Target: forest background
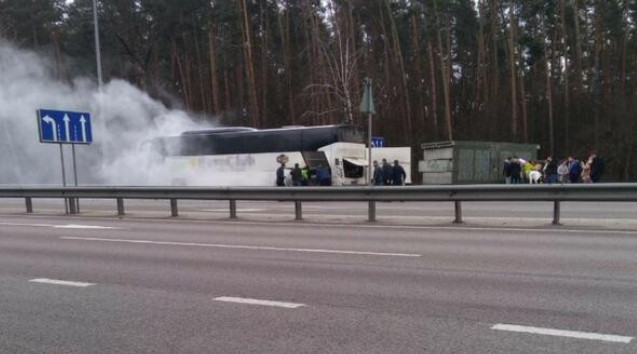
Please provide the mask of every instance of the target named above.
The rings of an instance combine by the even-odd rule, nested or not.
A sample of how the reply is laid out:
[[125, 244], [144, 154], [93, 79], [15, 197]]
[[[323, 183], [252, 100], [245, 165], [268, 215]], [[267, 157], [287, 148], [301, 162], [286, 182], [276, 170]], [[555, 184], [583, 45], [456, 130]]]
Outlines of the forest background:
[[[637, 0], [132, 0], [103, 0], [98, 3], [104, 79], [119, 78], [127, 80], [172, 107], [178, 107], [220, 124], [260, 127], [330, 124], [350, 121], [363, 126], [365, 119], [358, 111], [364, 77], [372, 78], [377, 110], [373, 135], [385, 137], [388, 146], [412, 146], [414, 162], [421, 156], [420, 143], [449, 140], [474, 140], [531, 143], [541, 145], [540, 156], [585, 158], [595, 149], [605, 158], [609, 172], [607, 180], [634, 181], [637, 177], [637, 28]], [[76, 76], [95, 76], [92, 0], [0, 0], [0, 38], [51, 57], [59, 80], [70, 82]]]

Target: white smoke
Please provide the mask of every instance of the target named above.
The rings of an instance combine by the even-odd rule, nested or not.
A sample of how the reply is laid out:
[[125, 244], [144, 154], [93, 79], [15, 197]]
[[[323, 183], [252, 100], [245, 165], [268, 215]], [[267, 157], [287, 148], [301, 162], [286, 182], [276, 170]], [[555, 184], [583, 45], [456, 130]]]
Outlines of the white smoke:
[[[70, 85], [56, 80], [52, 63], [33, 52], [19, 49], [0, 40], [0, 184], [23, 185], [60, 185], [62, 180], [59, 147], [55, 144], [40, 144], [36, 116], [37, 108], [92, 112], [94, 145], [76, 147], [79, 179], [80, 184], [129, 185], [162, 185], [170, 183], [169, 178], [158, 168], [150, 164], [152, 151], [144, 143], [157, 136], [175, 135], [187, 130], [200, 129], [204, 127], [183, 111], [169, 109], [132, 85], [122, 80], [114, 80], [108, 83], [99, 92], [94, 81], [84, 78], [75, 79]], [[67, 182], [72, 185], [71, 150], [67, 145], [65, 151]]]

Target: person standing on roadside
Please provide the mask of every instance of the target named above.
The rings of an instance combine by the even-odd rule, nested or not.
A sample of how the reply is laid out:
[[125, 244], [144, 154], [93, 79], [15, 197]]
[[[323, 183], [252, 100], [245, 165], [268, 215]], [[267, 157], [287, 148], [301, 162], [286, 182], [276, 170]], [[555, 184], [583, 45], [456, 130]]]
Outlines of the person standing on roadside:
[[301, 185], [304, 186], [309, 186], [310, 176], [310, 170], [308, 166], [305, 166], [301, 171], [302, 180]]
[[592, 159], [588, 158], [582, 167], [581, 179], [583, 183], [591, 183], [591, 176], [590, 178]]
[[605, 164], [603, 158], [599, 156], [594, 152], [591, 156], [590, 178], [592, 183], [598, 183], [600, 182], [605, 171]]
[[373, 164], [373, 183], [375, 186], [379, 186], [383, 185], [383, 171], [381, 167], [378, 162], [379, 161], [374, 161]]
[[383, 184], [386, 185], [390, 185], [392, 184], [393, 172], [392, 166], [388, 163], [386, 159], [382, 159], [382, 166]]
[[279, 187], [284, 187], [285, 185], [285, 163], [281, 163], [280, 167], [277, 169], [276, 174], [276, 185]]
[[545, 182], [549, 184], [553, 184], [558, 182], [558, 166], [556, 160], [555, 162], [552, 156], [548, 156], [543, 170], [544, 174], [544, 178]]
[[505, 184], [511, 184], [511, 162], [512, 158], [510, 157], [508, 157], [505, 161], [504, 159], [503, 168], [503, 175], [505, 178]]
[[297, 187], [302, 185], [302, 171], [298, 163], [297, 162], [292, 170], [291, 169], [290, 175], [292, 180], [293, 186]]
[[570, 156], [568, 159], [568, 165], [569, 175], [568, 175], [570, 183], [577, 183], [580, 181], [580, 177], [582, 173], [582, 165], [580, 161]]
[[559, 162], [557, 173], [558, 171], [558, 181], [563, 184], [565, 183], [569, 183], [570, 182], [569, 177], [569, 171], [568, 162], [567, 160], [563, 160]]
[[514, 156], [514, 157], [510, 159], [510, 174], [511, 184], [520, 184], [521, 178], [521, 167], [520, 162], [518, 158]]
[[400, 186], [404, 185], [406, 178], [406, 173], [403, 167], [400, 165], [398, 160], [394, 160], [394, 165], [392, 169], [392, 184], [395, 186]]

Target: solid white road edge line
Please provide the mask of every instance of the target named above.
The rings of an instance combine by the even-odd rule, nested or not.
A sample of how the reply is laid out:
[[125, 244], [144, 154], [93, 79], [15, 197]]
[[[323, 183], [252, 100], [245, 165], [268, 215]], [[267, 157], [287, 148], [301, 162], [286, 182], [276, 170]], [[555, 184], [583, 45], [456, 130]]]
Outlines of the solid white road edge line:
[[221, 244], [194, 243], [162, 241], [139, 240], [123, 239], [96, 238], [74, 237], [61, 237], [61, 239], [66, 240], [91, 241], [121, 243], [144, 244], [164, 245], [173, 246], [207, 247], [212, 248], [234, 249], [270, 251], [295, 252], [314, 253], [337, 254], [373, 256], [409, 257], [423, 257], [419, 254], [391, 253], [355, 251], [339, 250], [317, 249], [295, 248], [288, 248], [264, 246], [237, 245]]
[[0, 223], [0, 226], [30, 227], [52, 228], [63, 229], [97, 229], [101, 230], [110, 229], [122, 229], [119, 227], [102, 226], [86, 225], [70, 224], [66, 225], [44, 224], [38, 224], [16, 223]]
[[426, 230], [449, 231], [491, 231], [508, 232], [512, 231], [530, 233], [571, 233], [594, 234], [613, 234], [636, 235], [637, 231], [602, 229], [589, 230], [577, 229], [528, 228], [514, 228], [505, 226], [499, 227], [492, 227], [468, 226], [464, 227], [444, 226], [410, 225], [374, 225], [356, 224], [318, 223], [267, 222], [255, 221], [235, 221], [215, 220], [220, 224], [252, 226], [288, 226], [292, 225], [302, 227], [344, 228], [371, 229], [386, 229], [409, 230]]
[[71, 281], [57, 280], [53, 279], [39, 278], [35, 278], [37, 279], [32, 279], [28, 282], [48, 284], [59, 285], [61, 285], [79, 287], [88, 287], [96, 284], [94, 283], [79, 282]]
[[[223, 209], [203, 209], [200, 211], [205, 212], [211, 212], [228, 213], [230, 209], [226, 208], [221, 208]], [[237, 209], [237, 212], [257, 212], [266, 211], [270, 209], [260, 209], [253, 208], [249, 209]]]
[[306, 306], [305, 304], [296, 303], [265, 300], [247, 298], [235, 297], [229, 297], [224, 296], [220, 297], [214, 298], [215, 301], [243, 304], [276, 307], [291, 309], [294, 309]]
[[95, 229], [99, 230], [108, 229], [115, 229], [115, 227], [101, 226], [83, 225], [73, 224], [69, 224], [67, 225], [57, 225], [53, 226], [54, 228], [63, 229]]
[[582, 332], [562, 330], [518, 325], [504, 324], [496, 324], [491, 328], [494, 330], [543, 335], [564, 337], [580, 339], [596, 340], [601, 341], [621, 343], [629, 344], [634, 338], [632, 337], [586, 332]]

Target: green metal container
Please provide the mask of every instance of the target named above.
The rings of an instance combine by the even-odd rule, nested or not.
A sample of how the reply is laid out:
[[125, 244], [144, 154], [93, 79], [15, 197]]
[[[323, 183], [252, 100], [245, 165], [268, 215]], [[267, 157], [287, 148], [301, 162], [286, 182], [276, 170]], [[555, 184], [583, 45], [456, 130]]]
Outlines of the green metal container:
[[492, 142], [466, 141], [449, 141], [443, 142], [425, 143], [421, 145], [423, 152], [423, 160], [419, 162], [419, 170], [422, 174], [424, 185], [469, 184], [504, 183], [503, 169], [504, 162], [508, 157], [515, 156], [529, 161], [536, 160], [540, 146], [535, 144], [523, 144]]

